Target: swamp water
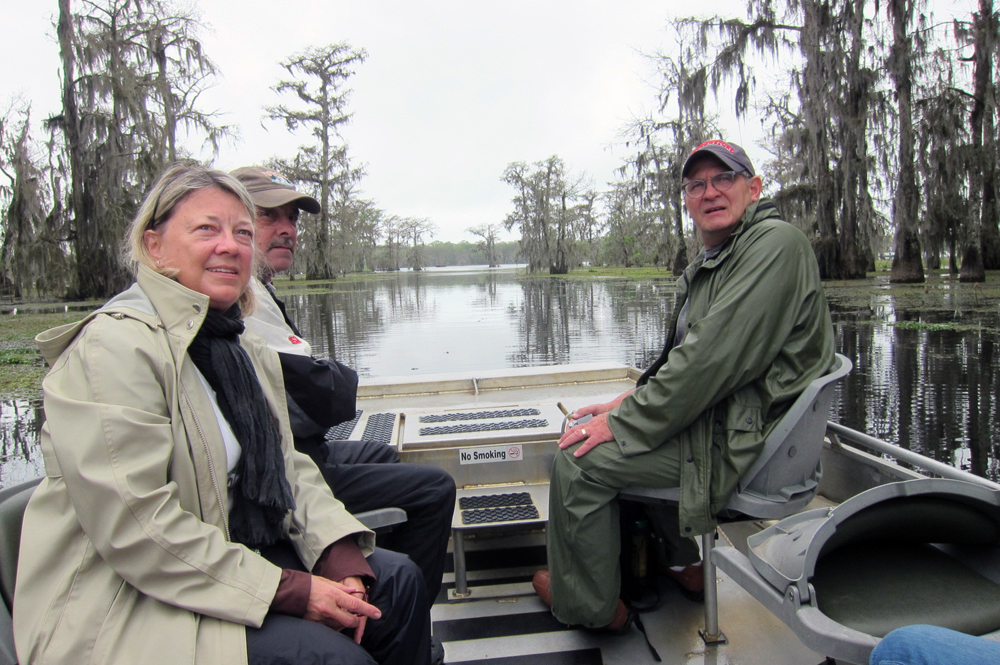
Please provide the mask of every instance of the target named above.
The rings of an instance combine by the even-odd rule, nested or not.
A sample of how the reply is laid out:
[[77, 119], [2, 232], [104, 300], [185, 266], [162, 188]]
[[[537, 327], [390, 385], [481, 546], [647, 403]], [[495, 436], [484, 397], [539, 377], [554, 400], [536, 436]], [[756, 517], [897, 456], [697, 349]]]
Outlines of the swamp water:
[[[318, 288], [293, 282], [279, 283], [280, 294], [317, 354], [331, 353], [366, 377], [488, 370], [585, 362], [616, 362], [642, 368], [654, 361], [662, 349], [665, 323], [673, 303], [674, 278], [526, 277], [521, 269], [450, 268], [385, 275]], [[825, 285], [835, 325], [837, 350], [852, 359], [855, 369], [839, 386], [832, 419], [854, 428], [996, 481], [1000, 479], [1000, 389], [1000, 290], [958, 283], [956, 279], [933, 275], [926, 284], [890, 287], [884, 275], [859, 282], [829, 282]], [[0, 488], [39, 475], [43, 468], [36, 436], [44, 415], [39, 405], [26, 400], [0, 401]]]

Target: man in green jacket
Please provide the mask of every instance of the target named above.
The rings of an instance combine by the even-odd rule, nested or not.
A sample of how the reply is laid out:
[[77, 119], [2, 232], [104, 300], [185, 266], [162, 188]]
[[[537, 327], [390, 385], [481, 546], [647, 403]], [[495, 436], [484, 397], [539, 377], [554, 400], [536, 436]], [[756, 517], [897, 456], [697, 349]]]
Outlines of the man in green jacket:
[[[607, 403], [578, 408], [569, 418], [593, 417], [589, 422], [568, 429], [561, 438], [551, 477], [548, 534], [548, 569], [535, 574], [534, 587], [562, 623], [619, 630], [628, 624], [628, 611], [620, 599], [618, 494], [622, 488], [632, 485], [681, 488], [678, 538], [697, 536], [716, 528], [715, 515], [724, 507], [742, 474], [754, 463], [772, 426], [810, 382], [827, 372], [834, 362], [833, 327], [810, 243], [801, 231], [780, 219], [772, 201], [761, 197], [762, 183], [746, 153], [738, 145], [718, 140], [702, 143], [688, 157], [682, 170], [684, 201], [705, 248], [682, 275], [662, 355], [638, 380], [636, 388]], [[692, 540], [687, 551], [698, 551]]]

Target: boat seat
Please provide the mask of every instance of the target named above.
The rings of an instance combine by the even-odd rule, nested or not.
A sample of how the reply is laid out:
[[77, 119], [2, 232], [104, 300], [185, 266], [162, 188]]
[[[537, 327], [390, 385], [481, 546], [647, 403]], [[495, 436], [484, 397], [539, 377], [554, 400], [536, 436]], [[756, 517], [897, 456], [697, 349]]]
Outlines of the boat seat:
[[[717, 516], [719, 523], [755, 519], [779, 519], [802, 510], [815, 496], [821, 476], [820, 458], [836, 382], [851, 371], [853, 365], [847, 357], [836, 353], [834, 365], [828, 373], [812, 381], [792, 404], [766, 437], [762, 451], [754, 465], [742, 477], [724, 509]], [[726, 638], [719, 628], [716, 575], [712, 555], [716, 535], [715, 531], [702, 535], [705, 589], [705, 627], [701, 634], [706, 643], [725, 643]], [[679, 488], [664, 489], [633, 486], [621, 490], [619, 498], [650, 503], [678, 504], [680, 496]]]
[[713, 561], [792, 629], [805, 645], [836, 660], [867, 664], [872, 649], [887, 632], [904, 625], [929, 624], [1000, 640], [1000, 492], [962, 481], [945, 479], [920, 479], [882, 485], [855, 496], [834, 508], [812, 510], [784, 519], [748, 539], [749, 558], [730, 546], [715, 549]]
[[13, 598], [23, 517], [29, 498], [40, 481], [40, 477], [18, 485], [0, 490], [0, 596], [2, 600], [0, 611], [0, 665], [17, 665], [13, 634], [12, 620]]
[[388, 533], [394, 526], [407, 522], [408, 516], [404, 509], [396, 507], [388, 507], [361, 512], [354, 514], [354, 517], [367, 527], [378, 534]]

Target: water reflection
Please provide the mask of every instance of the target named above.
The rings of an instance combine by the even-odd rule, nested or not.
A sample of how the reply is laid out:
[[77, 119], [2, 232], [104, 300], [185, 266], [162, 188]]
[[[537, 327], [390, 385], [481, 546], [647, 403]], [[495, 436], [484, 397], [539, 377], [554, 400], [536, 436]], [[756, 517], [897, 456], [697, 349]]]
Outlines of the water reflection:
[[[367, 377], [552, 365], [573, 362], [617, 362], [644, 369], [657, 357], [663, 345], [664, 329], [673, 301], [674, 279], [528, 278], [514, 270], [481, 270], [406, 272], [358, 282], [336, 283], [329, 292], [313, 293], [296, 285], [282, 293], [293, 317], [318, 354], [332, 353]], [[942, 280], [914, 287], [889, 287], [883, 278], [859, 283], [825, 285], [834, 319], [837, 350], [852, 359], [856, 368], [838, 388], [834, 420], [994, 480], [999, 480], [1000, 411], [997, 358], [998, 296], [986, 296], [973, 287]], [[0, 484], [40, 472], [40, 459], [34, 439], [41, 416], [38, 407], [22, 402], [1, 403], [4, 459]], [[949, 324], [940, 330], [932, 324]]]
[[637, 281], [620, 280], [529, 279], [510, 271], [482, 271], [468, 273], [403, 273], [394, 278], [347, 284], [321, 295], [285, 293], [286, 306], [318, 353], [332, 353], [366, 377], [451, 371], [473, 371], [502, 368], [603, 361], [642, 365], [659, 354], [665, 322], [672, 303], [673, 279]]
[[45, 472], [38, 437], [43, 418], [41, 401], [15, 400], [0, 401], [0, 488], [11, 486], [40, 475]]

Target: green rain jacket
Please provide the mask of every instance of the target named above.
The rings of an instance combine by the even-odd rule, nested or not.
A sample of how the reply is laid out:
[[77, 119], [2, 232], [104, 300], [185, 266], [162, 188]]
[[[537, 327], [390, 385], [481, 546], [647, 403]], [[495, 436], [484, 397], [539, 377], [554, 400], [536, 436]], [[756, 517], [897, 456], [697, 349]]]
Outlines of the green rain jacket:
[[[641, 378], [635, 391], [608, 415], [608, 423], [624, 456], [642, 455], [663, 445], [682, 446], [680, 524], [682, 536], [709, 533], [716, 526], [715, 515], [724, 508], [742, 474], [754, 464], [773, 425], [810, 382], [827, 372], [834, 362], [833, 328], [813, 251], [804, 233], [780, 219], [774, 205], [768, 198], [749, 205], [730, 238], [716, 257], [706, 260], [703, 251], [681, 276], [663, 355]], [[679, 314], [686, 300], [689, 306], [682, 345], [672, 348]]]

